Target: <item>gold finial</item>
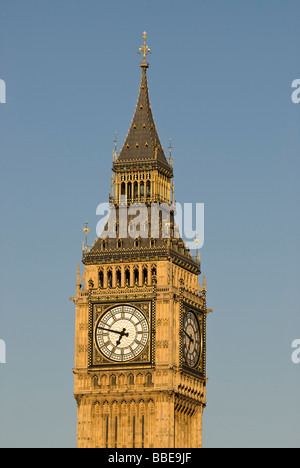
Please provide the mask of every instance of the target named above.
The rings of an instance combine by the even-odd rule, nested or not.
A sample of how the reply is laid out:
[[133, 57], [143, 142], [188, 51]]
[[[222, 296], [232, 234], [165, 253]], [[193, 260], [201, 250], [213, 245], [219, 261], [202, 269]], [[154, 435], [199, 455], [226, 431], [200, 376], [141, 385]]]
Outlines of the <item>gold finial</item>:
[[172, 140], [170, 137], [169, 153], [170, 157], [169, 158], [169, 163], [171, 167], [173, 167], [173, 163], [172, 152]]
[[197, 232], [194, 240], [194, 242], [196, 245], [197, 250], [198, 250], [198, 246], [200, 242], [200, 240], [198, 236], [198, 234]]
[[147, 65], [146, 58], [148, 54], [151, 54], [151, 52], [150, 48], [146, 45], [147, 35], [146, 31], [144, 31], [143, 36], [144, 43], [139, 49], [138, 54], [143, 56], [143, 64], [141, 65]]
[[206, 292], [206, 278], [204, 274], [203, 281], [203, 292]]
[[117, 142], [118, 144], [117, 136], [117, 132], [115, 132], [114, 146], [113, 155], [113, 161], [114, 163], [117, 159]]
[[194, 240], [195, 245], [196, 243], [196, 257], [198, 261], [200, 261], [199, 252], [199, 243], [201, 242], [198, 236], [198, 234], [197, 232]]
[[88, 227], [88, 223], [87, 220], [85, 224], [86, 226], [87, 227], [83, 228], [83, 230], [85, 233], [86, 240], [84, 248], [85, 248], [86, 251], [87, 249], [87, 240], [88, 234], [90, 231], [90, 229]]

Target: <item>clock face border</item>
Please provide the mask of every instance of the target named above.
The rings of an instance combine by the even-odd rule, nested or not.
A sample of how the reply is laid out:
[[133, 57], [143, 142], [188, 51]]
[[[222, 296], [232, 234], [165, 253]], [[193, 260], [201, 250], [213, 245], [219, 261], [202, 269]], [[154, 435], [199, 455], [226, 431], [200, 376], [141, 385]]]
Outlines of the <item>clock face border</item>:
[[[135, 300], [104, 302], [98, 300], [90, 302], [89, 339], [89, 362], [88, 367], [94, 370], [100, 368], [118, 368], [122, 369], [142, 366], [153, 367], [154, 357], [154, 351], [153, 336], [156, 336], [153, 332], [154, 309], [153, 300], [144, 300]], [[128, 361], [117, 361], [111, 360], [102, 353], [96, 342], [96, 332], [97, 324], [102, 320], [100, 319], [111, 310], [121, 306], [127, 306], [135, 309], [141, 313], [145, 318], [147, 320], [149, 333], [148, 339], [146, 345], [139, 355]]]
[[[183, 319], [183, 327], [182, 325], [183, 333], [183, 357], [187, 366], [192, 369], [197, 369], [200, 360], [201, 360], [203, 345], [203, 335], [200, 323], [195, 313], [191, 310], [187, 310], [184, 314]], [[193, 355], [190, 359], [186, 354], [190, 354], [186, 352], [186, 348], [185, 344], [189, 343], [189, 346], [193, 344], [196, 339], [196, 335], [200, 335], [198, 336], [200, 343], [194, 344], [194, 350], [191, 354], [195, 354], [193, 359]], [[191, 316], [191, 322], [186, 330], [186, 323], [189, 319], [188, 316]]]
[[[206, 317], [204, 311], [196, 308], [185, 303], [183, 303], [182, 306], [181, 327], [180, 332], [180, 342], [181, 366], [183, 370], [202, 378], [205, 378], [206, 370]], [[183, 344], [184, 326], [184, 318], [188, 312], [193, 313], [198, 323], [200, 332], [201, 342], [200, 351], [200, 355], [195, 367], [189, 366], [184, 356]]]
[[[128, 305], [120, 304], [109, 309], [99, 316], [95, 324], [94, 331], [94, 341], [101, 354], [111, 362], [123, 364], [128, 363], [137, 359], [145, 350], [150, 338], [150, 330], [149, 323], [145, 315], [138, 309], [132, 305]], [[119, 329], [114, 333], [113, 329], [115, 323], [119, 323]], [[101, 332], [100, 323], [103, 327]]]

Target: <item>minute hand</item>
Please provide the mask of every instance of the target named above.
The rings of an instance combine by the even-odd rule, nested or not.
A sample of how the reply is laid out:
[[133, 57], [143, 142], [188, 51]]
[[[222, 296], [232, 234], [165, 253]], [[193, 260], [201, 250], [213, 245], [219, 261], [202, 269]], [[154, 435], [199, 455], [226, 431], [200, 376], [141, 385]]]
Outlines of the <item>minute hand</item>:
[[119, 335], [128, 337], [129, 335], [129, 333], [125, 333], [124, 330], [121, 332], [115, 330], [103, 328], [104, 327], [99, 327], [98, 329], [112, 333], [119, 334]]

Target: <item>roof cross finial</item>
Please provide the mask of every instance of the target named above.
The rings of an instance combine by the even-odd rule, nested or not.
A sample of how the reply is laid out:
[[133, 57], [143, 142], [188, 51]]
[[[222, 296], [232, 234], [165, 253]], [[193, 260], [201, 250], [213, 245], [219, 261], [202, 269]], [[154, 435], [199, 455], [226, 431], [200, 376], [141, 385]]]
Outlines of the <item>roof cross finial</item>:
[[138, 54], [143, 56], [143, 63], [140, 65], [147, 65], [147, 63], [146, 58], [148, 54], [151, 54], [151, 51], [147, 44], [146, 46], [147, 35], [146, 31], [144, 31], [143, 36], [144, 44], [139, 48], [138, 53]]

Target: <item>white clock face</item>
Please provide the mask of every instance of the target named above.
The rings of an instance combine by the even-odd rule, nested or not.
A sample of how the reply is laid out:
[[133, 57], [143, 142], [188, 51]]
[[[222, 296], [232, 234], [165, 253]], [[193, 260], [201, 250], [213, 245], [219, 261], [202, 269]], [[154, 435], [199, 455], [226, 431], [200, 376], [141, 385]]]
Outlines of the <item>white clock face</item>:
[[188, 366], [192, 368], [196, 367], [199, 361], [201, 354], [201, 336], [200, 327], [197, 318], [193, 312], [190, 311], [185, 314], [184, 318], [183, 327], [183, 352], [185, 360]]
[[126, 305], [121, 305], [114, 308], [103, 314], [96, 326], [95, 333], [95, 337], [96, 343], [101, 353], [107, 358], [116, 362], [125, 362], [133, 360], [143, 352], [147, 345], [149, 338], [149, 324], [144, 314], [134, 307]]

